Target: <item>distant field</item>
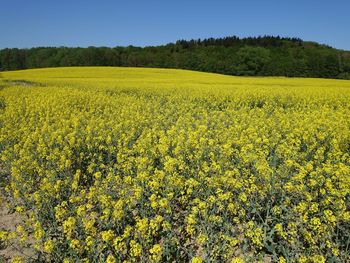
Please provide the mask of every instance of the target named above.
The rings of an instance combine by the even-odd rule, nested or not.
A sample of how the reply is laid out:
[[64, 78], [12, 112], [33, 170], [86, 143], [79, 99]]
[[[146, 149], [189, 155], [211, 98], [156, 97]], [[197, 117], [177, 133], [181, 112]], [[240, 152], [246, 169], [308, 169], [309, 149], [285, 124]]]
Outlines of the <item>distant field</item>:
[[0, 224], [0, 252], [13, 244], [29, 244], [35, 251], [34, 261], [63, 262], [258, 262], [350, 262], [350, 81], [321, 79], [238, 77], [181, 70], [136, 68], [92, 67], [73, 67], [0, 72], [0, 186], [5, 186], [7, 204], [24, 219], [11, 231]]

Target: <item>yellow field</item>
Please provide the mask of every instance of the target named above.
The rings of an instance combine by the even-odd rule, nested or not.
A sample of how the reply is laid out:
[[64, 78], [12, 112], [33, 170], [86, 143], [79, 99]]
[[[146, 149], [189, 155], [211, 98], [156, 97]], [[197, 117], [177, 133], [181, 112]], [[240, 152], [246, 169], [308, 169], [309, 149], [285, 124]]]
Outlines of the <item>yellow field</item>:
[[28, 236], [41, 261], [58, 262], [112, 262], [258, 262], [348, 262], [350, 258], [350, 81], [317, 79], [247, 78], [169, 69], [88, 67], [40, 69], [1, 73], [0, 108], [0, 138], [1, 164], [11, 175], [3, 179], [14, 210], [28, 218], [15, 232], [0, 231], [0, 246], [6, 246], [15, 241], [25, 243]]

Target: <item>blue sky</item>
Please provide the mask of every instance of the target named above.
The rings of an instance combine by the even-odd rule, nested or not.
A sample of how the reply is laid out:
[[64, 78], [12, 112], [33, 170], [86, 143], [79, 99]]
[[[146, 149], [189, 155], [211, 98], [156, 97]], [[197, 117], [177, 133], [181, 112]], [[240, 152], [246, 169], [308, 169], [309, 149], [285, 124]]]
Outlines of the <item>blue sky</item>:
[[275, 35], [295, 37], [299, 37], [305, 40], [311, 40], [330, 45], [337, 48], [350, 50], [350, 0], [239, 0], [186, 1], [148, 0], [94, 0], [0, 0], [0, 23], [1, 27], [0, 48], [11, 47], [23, 48], [38, 46], [121, 46], [133, 45], [138, 46], [165, 44], [180, 39], [219, 37], [234, 35], [241, 36]]

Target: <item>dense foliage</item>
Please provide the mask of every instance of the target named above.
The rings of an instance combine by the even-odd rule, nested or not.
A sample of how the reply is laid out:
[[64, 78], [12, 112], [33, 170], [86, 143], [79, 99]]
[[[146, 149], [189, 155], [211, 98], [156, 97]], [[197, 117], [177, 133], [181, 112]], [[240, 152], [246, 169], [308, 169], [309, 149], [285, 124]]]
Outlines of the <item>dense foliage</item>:
[[117, 47], [113, 48], [103, 47], [74, 48], [62, 47], [42, 47], [27, 49], [6, 49], [0, 50], [0, 70], [12, 70], [34, 68], [69, 66], [120, 66], [143, 67], [177, 68], [219, 73], [231, 75], [266, 76], [312, 77], [335, 78], [350, 78], [350, 52], [337, 50], [327, 46], [311, 42], [305, 42], [296, 38], [285, 38], [265, 36], [266, 37], [248, 38], [229, 37], [216, 39], [212, 38], [186, 41], [182, 40], [162, 46], [152, 47]]
[[0, 109], [0, 144], [2, 165], [11, 172], [7, 186], [8, 195], [13, 197], [13, 209], [27, 216], [28, 220], [13, 233], [0, 230], [0, 239], [5, 243], [17, 239], [25, 243], [29, 236], [40, 260], [51, 262], [256, 262], [349, 262], [350, 248], [350, 82], [342, 80], [266, 78], [243, 78], [176, 70], [108, 68], [65, 68], [3, 73], [5, 88], [0, 91], [3, 105]]

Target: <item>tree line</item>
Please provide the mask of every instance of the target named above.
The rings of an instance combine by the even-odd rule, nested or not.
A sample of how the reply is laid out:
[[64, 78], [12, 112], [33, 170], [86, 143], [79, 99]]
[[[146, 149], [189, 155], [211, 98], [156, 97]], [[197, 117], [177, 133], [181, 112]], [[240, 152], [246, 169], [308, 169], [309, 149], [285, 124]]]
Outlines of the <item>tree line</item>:
[[176, 68], [243, 76], [275, 76], [335, 78], [350, 79], [350, 52], [336, 49], [326, 45], [322, 45], [315, 42], [307, 42], [297, 38], [284, 38], [277, 36], [269, 36], [240, 38], [236, 36], [231, 37], [184, 40], [178, 40], [177, 42], [159, 46], [137, 47], [133, 46], [121, 47], [39, 47], [27, 49], [9, 48], [0, 50], [0, 71], [50, 67], [75, 66], [122, 66], [145, 67]]

